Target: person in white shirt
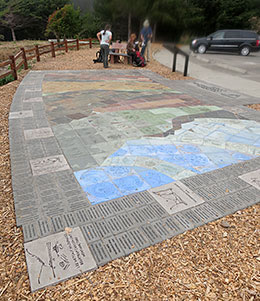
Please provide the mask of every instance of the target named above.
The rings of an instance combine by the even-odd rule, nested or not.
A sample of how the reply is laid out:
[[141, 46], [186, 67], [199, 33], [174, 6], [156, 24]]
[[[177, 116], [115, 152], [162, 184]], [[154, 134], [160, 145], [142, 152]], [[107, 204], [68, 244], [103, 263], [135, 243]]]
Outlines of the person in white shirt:
[[102, 59], [103, 59], [104, 68], [108, 68], [108, 62], [109, 46], [112, 39], [111, 27], [108, 23], [105, 27], [105, 29], [97, 33], [97, 37], [99, 41], [100, 42]]

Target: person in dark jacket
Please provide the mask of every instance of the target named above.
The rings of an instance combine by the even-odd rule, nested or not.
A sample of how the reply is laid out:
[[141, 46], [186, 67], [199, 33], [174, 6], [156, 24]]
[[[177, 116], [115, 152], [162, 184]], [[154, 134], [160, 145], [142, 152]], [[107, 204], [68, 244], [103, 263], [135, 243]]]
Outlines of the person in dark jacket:
[[132, 58], [132, 62], [134, 62], [136, 57], [136, 49], [135, 51], [136, 44], [135, 46], [136, 34], [134, 33], [133, 32], [130, 36], [129, 41], [128, 39], [127, 50], [127, 54], [131, 56]]

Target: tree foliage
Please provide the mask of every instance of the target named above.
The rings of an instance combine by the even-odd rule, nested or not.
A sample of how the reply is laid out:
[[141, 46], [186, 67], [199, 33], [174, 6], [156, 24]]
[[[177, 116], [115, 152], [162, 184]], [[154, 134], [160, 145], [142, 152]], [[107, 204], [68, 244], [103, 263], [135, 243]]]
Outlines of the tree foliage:
[[13, 31], [16, 30], [25, 30], [30, 34], [35, 38], [43, 37], [44, 32], [47, 24], [48, 18], [51, 13], [58, 8], [63, 7], [69, 0], [9, 0], [0, 0], [0, 17], [1, 21], [0, 24], [2, 27], [6, 27]]
[[49, 18], [48, 23], [46, 30], [46, 34], [49, 35], [47, 34], [53, 33], [57, 39], [64, 38], [73, 38], [77, 35], [78, 35], [81, 29], [81, 22], [80, 11], [77, 9], [76, 11], [72, 5], [67, 4], [67, 5], [51, 14]]
[[64, 6], [72, 1], [75, 4], [84, 2], [86, 0], [0, 0], [0, 33], [6, 33], [6, 30], [17, 33], [19, 37], [34, 38], [43, 38], [50, 14], [55, 20], [54, 24], [48, 26], [47, 32], [58, 33], [59, 36], [73, 36], [78, 33], [83, 37], [95, 36], [97, 31], [103, 28], [106, 23], [112, 24], [113, 37], [126, 39], [131, 31], [135, 32], [138, 36], [143, 22], [148, 17], [154, 29], [157, 28], [159, 37], [176, 40], [183, 34], [192, 35], [204, 35], [209, 34], [219, 29], [227, 28], [249, 29], [258, 30], [260, 15], [260, 0], [95, 0], [94, 5], [94, 11], [87, 10], [85, 14], [79, 15], [79, 10], [75, 15], [72, 11], [72, 6], [65, 15], [73, 18], [66, 17], [60, 18], [59, 12]]

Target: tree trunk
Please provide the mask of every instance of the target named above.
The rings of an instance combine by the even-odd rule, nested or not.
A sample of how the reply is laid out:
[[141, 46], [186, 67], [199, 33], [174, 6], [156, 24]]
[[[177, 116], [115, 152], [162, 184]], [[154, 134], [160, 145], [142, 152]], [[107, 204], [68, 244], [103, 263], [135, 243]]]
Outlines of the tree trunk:
[[153, 34], [152, 41], [155, 42], [156, 37], [157, 23], [155, 23], [153, 29]]
[[131, 32], [131, 12], [129, 12], [128, 15], [128, 38], [130, 38]]
[[16, 37], [15, 33], [14, 28], [11, 28], [12, 37], [13, 41], [16, 41]]
[[141, 40], [141, 31], [143, 26], [143, 22], [144, 21], [140, 20], [139, 27], [139, 31], [138, 40]]

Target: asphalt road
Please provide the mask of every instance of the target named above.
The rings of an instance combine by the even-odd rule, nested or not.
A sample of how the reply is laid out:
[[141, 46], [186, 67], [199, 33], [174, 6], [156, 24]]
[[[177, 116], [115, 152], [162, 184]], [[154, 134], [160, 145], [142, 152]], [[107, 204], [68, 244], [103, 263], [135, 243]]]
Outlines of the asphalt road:
[[[217, 85], [221, 87], [235, 91], [255, 97], [260, 98], [260, 53], [252, 53], [249, 57], [244, 57], [237, 54], [223, 53], [208, 53], [201, 55], [192, 53], [190, 56], [190, 60], [188, 70], [188, 75], [196, 79]], [[172, 67], [173, 61], [173, 53], [164, 48], [154, 53], [153, 52], [153, 57], [162, 64], [170, 68]], [[183, 72], [184, 64], [184, 57], [178, 54], [177, 61], [177, 71]], [[190, 52], [188, 47], [183, 47], [183, 50], [188, 53]]]
[[[209, 65], [208, 67], [216, 67], [226, 69], [227, 71], [231, 71], [237, 73], [240, 77], [260, 82], [260, 52], [249, 53], [251, 54], [245, 57], [240, 55], [236, 53], [226, 53], [212, 52], [208, 52], [205, 54], [200, 54], [196, 53], [192, 54], [192, 59], [205, 63], [203, 66]], [[185, 48], [186, 51], [190, 51], [187, 46]]]

